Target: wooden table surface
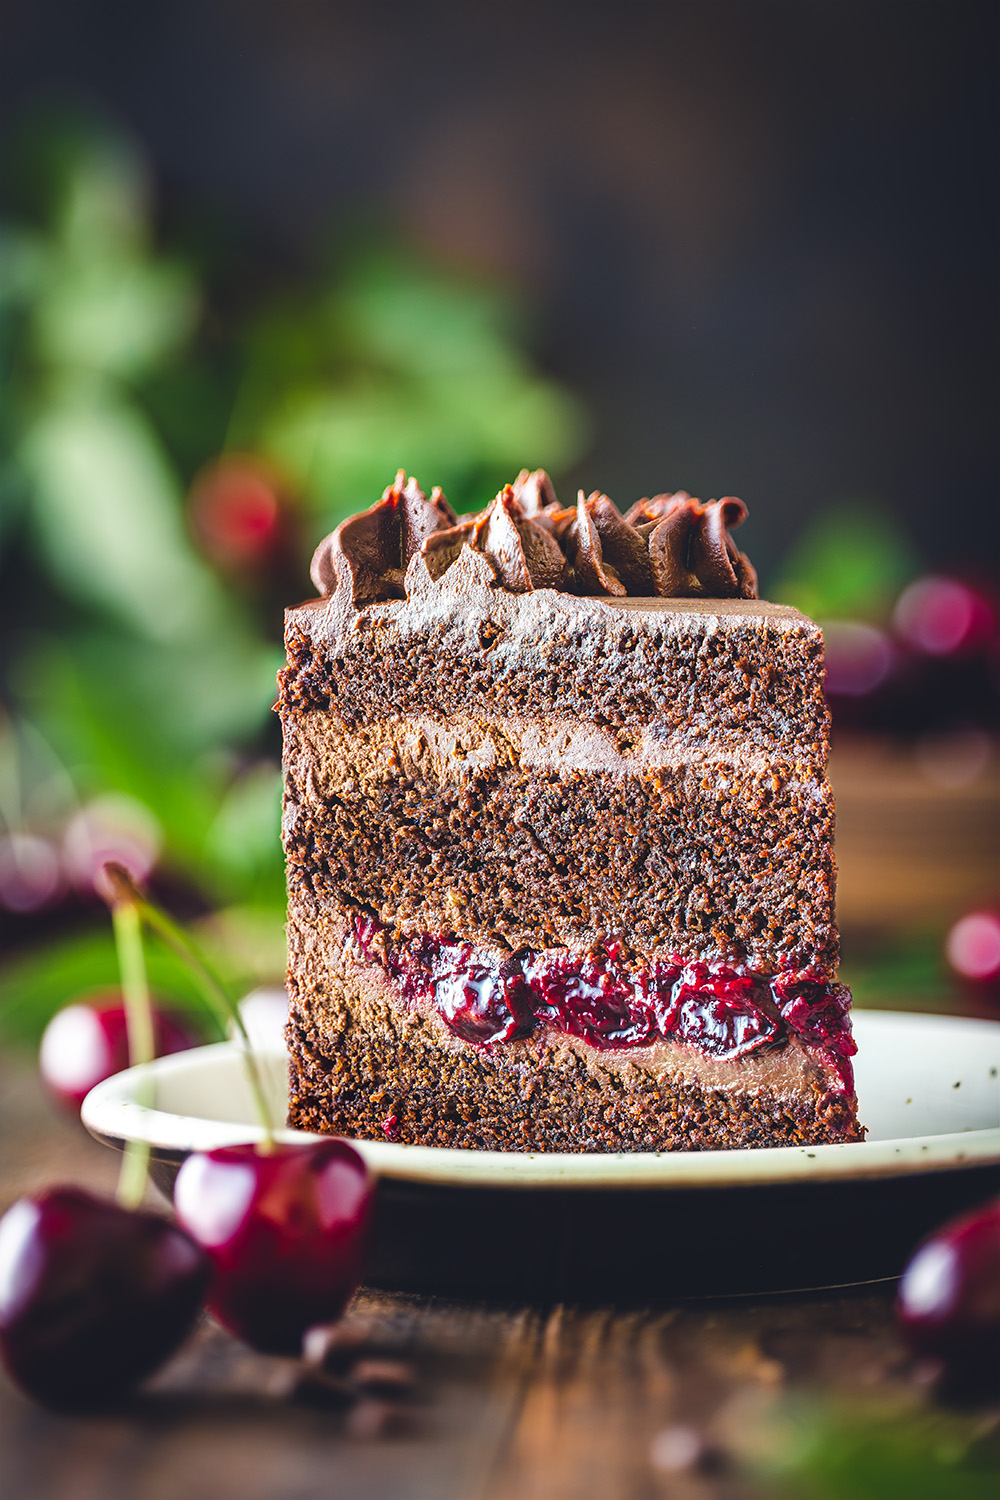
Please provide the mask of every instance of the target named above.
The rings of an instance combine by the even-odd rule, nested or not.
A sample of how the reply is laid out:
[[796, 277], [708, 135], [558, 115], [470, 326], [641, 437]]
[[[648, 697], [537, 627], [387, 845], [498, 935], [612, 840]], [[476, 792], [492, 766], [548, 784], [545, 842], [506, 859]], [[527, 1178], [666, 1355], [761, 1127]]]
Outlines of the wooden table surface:
[[[134, 1398], [118, 1409], [86, 1418], [57, 1417], [27, 1402], [0, 1374], [0, 1495], [13, 1500], [301, 1500], [329, 1495], [347, 1500], [655, 1500], [734, 1500], [759, 1495], [886, 1496], [898, 1493], [891, 1486], [836, 1479], [823, 1457], [810, 1468], [801, 1453], [833, 1425], [833, 1451], [843, 1456], [852, 1433], [905, 1422], [943, 1428], [944, 1472], [898, 1492], [946, 1497], [1000, 1493], [1000, 1469], [991, 1466], [985, 1488], [951, 1489], [951, 1422], [903, 1353], [893, 1329], [892, 1285], [845, 1292], [633, 1310], [484, 1306], [361, 1292], [348, 1318], [368, 1320], [374, 1336], [412, 1364], [417, 1381], [412, 1399], [390, 1410], [373, 1403], [346, 1412], [291, 1397], [293, 1363], [254, 1355], [206, 1320], [180, 1354]], [[112, 1189], [117, 1158], [55, 1115], [41, 1095], [29, 1058], [0, 1057], [0, 1209], [21, 1192], [58, 1179]], [[1000, 1424], [1000, 1407], [959, 1414], [959, 1445], [993, 1443]], [[775, 1470], [791, 1465], [784, 1489]]]

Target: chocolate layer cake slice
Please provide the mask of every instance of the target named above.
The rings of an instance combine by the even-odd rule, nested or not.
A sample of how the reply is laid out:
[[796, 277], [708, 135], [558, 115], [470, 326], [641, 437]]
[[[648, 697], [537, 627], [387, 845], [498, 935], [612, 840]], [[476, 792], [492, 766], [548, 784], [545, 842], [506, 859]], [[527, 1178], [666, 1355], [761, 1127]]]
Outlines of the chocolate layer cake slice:
[[833, 830], [821, 631], [795, 610], [757, 600], [755, 572], [729, 536], [745, 511], [735, 498], [702, 504], [683, 493], [641, 501], [624, 516], [601, 494], [562, 508], [544, 474], [523, 474], [480, 515], [457, 520], [439, 490], [428, 498], [401, 474], [377, 505], [343, 523], [317, 550], [312, 575], [321, 597], [289, 610], [279, 704], [285, 739], [284, 839], [289, 884], [290, 1124], [305, 1129], [422, 1144], [522, 1150], [591, 1151], [705, 1149], [858, 1140], [847, 991], [836, 983]]

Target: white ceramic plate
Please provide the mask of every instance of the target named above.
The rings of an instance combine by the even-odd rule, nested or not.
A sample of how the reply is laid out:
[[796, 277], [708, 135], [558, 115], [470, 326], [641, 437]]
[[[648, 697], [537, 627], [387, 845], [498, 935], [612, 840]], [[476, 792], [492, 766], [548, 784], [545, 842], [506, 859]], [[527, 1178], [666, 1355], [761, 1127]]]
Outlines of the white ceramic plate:
[[[566, 1189], [709, 1188], [896, 1176], [1000, 1164], [1000, 1023], [941, 1016], [861, 1010], [853, 1014], [859, 1053], [855, 1061], [861, 1120], [869, 1127], [865, 1143], [708, 1152], [607, 1154], [518, 1153], [432, 1148], [373, 1142], [356, 1143], [371, 1167], [385, 1180], [443, 1186]], [[191, 1151], [258, 1138], [239, 1050], [233, 1043], [222, 1043], [159, 1059], [149, 1067], [155, 1108], [136, 1103], [141, 1070], [131, 1069], [103, 1082], [87, 1096], [82, 1119], [92, 1134], [112, 1144], [140, 1138], [165, 1155], [179, 1158]], [[285, 1054], [271, 1051], [261, 1056], [277, 1121], [285, 1118]], [[281, 1139], [307, 1139], [303, 1133], [281, 1130]]]

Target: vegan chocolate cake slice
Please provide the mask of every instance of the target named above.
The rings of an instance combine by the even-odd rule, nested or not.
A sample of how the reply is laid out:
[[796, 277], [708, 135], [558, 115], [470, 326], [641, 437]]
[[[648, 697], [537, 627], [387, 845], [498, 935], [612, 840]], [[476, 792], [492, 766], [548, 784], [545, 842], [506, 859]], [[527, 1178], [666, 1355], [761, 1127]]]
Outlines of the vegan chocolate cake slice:
[[561, 507], [545, 474], [522, 474], [479, 515], [457, 519], [439, 490], [427, 497], [401, 473], [377, 505], [345, 522], [316, 550], [312, 576], [321, 596], [286, 612], [287, 663], [280, 684], [285, 783], [283, 830], [289, 887], [290, 1124], [299, 1128], [428, 1145], [579, 1152], [725, 1148], [859, 1140], [847, 991], [836, 983], [833, 830], [821, 630], [795, 610], [756, 599], [756, 575], [729, 535], [746, 513], [733, 497], [702, 504], [682, 492], [641, 501], [624, 515], [599, 493]]

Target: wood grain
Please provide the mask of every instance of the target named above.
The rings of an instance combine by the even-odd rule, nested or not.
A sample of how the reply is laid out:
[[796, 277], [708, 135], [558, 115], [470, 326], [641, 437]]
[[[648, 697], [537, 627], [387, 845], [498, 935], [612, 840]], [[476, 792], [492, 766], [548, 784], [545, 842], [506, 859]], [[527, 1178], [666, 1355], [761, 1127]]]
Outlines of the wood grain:
[[[205, 1319], [187, 1346], [140, 1394], [115, 1410], [84, 1419], [54, 1416], [28, 1403], [0, 1376], [0, 1494], [52, 1500], [307, 1500], [325, 1495], [370, 1500], [631, 1500], [738, 1500], [756, 1493], [745, 1475], [754, 1453], [746, 1445], [791, 1395], [856, 1396], [858, 1390], [905, 1405], [923, 1400], [893, 1332], [891, 1286], [837, 1294], [670, 1306], [653, 1311], [554, 1307], [499, 1307], [361, 1292], [351, 1312], [416, 1367], [416, 1391], [399, 1432], [365, 1440], [343, 1412], [306, 1406], [289, 1397], [291, 1362], [254, 1355]], [[0, 1205], [47, 1180], [68, 1178], [105, 1189], [113, 1185], [115, 1158], [54, 1114], [38, 1089], [29, 1059], [0, 1059]]]

